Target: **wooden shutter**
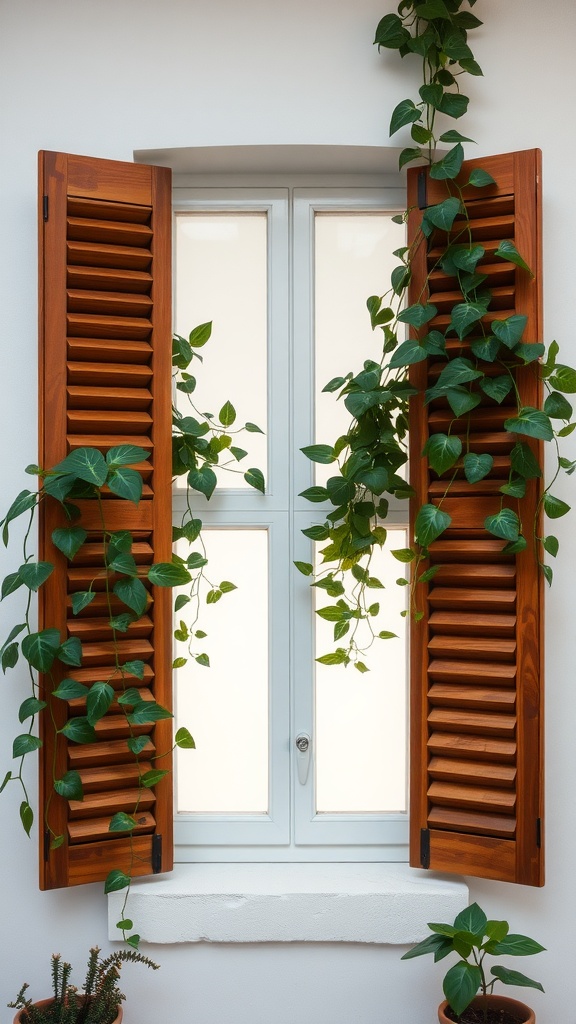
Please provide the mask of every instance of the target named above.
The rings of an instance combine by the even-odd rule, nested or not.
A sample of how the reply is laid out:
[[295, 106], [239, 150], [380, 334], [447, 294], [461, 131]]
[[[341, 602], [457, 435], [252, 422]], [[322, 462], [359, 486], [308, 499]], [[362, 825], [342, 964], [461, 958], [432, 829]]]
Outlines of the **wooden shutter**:
[[[137, 444], [151, 453], [150, 462], [141, 464], [145, 477], [144, 494], [138, 506], [110, 494], [103, 501], [107, 530], [131, 530], [135, 538], [133, 555], [142, 566], [171, 559], [171, 315], [170, 170], [47, 152], [40, 154], [40, 465], [50, 467], [81, 446], [95, 447], [104, 452], [121, 443]], [[107, 831], [115, 811], [133, 812], [138, 791], [138, 769], [125, 743], [130, 731], [119, 706], [115, 703], [96, 728], [97, 742], [80, 746], [59, 735], [55, 750], [52, 730], [44, 729], [40, 773], [40, 808], [52, 791], [53, 761], [57, 779], [73, 768], [81, 772], [84, 801], [67, 801], [53, 793], [49, 823], [66, 841], [60, 848], [50, 851], [50, 836], [41, 822], [40, 886], [50, 888], [104, 879], [113, 868], [139, 875], [172, 868], [172, 800], [170, 776], [140, 795], [133, 838]], [[65, 523], [57, 506], [43, 503], [39, 556], [57, 565], [40, 598], [40, 628], [57, 627], [63, 636], [79, 636], [84, 647], [81, 669], [61, 667], [43, 681], [47, 695], [67, 676], [86, 684], [108, 679], [118, 690], [122, 684], [119, 673], [114, 676], [114, 650], [104, 592], [100, 589], [95, 600], [78, 617], [71, 614], [70, 595], [102, 574], [102, 528], [96, 500], [77, 501], [89, 540], [71, 563], [51, 544], [52, 529]], [[171, 606], [169, 589], [150, 587], [151, 600], [146, 614], [119, 636], [120, 661], [144, 660], [144, 678], [127, 677], [127, 685], [141, 687], [143, 697], [171, 708]], [[148, 743], [141, 757], [141, 773], [150, 767], [149, 757], [172, 749], [172, 721], [166, 720], [133, 728], [133, 733], [148, 733]], [[85, 713], [82, 700], [51, 699], [51, 709], [59, 728], [72, 715]], [[169, 755], [153, 765], [170, 769]]]
[[[530, 540], [542, 481], [530, 480], [521, 516], [529, 547], [518, 555], [502, 555], [504, 544], [484, 530], [485, 517], [501, 509], [500, 486], [508, 480], [511, 449], [517, 439], [503, 429], [504, 419], [515, 414], [508, 399], [500, 406], [486, 396], [471, 414], [470, 451], [494, 455], [493, 472], [479, 484], [469, 485], [461, 469], [445, 500], [446, 478], [438, 479], [421, 453], [428, 437], [436, 432], [464, 433], [464, 421], [457, 422], [444, 400], [426, 405], [415, 398], [411, 418], [411, 461], [416, 510], [426, 502], [438, 504], [453, 517], [450, 529], [430, 547], [430, 565], [440, 566], [432, 581], [418, 586], [417, 604], [426, 612], [421, 622], [413, 624], [411, 634], [411, 865], [534, 885], [543, 885], [542, 814], [542, 733], [543, 589]], [[480, 267], [493, 296], [484, 324], [516, 314], [528, 315], [524, 342], [541, 342], [540, 153], [530, 151], [466, 162], [457, 181], [464, 185], [473, 166], [482, 166], [496, 181], [495, 187], [464, 189], [472, 239], [487, 250]], [[437, 233], [420, 247], [410, 301], [420, 300], [427, 271], [432, 270], [427, 293], [439, 312], [426, 328], [445, 331], [450, 321], [449, 310], [459, 298], [458, 285], [435, 266], [444, 234]], [[410, 240], [415, 239], [423, 209], [447, 198], [446, 182], [432, 180], [426, 170], [409, 171]], [[539, 406], [541, 392], [530, 365], [514, 371], [523, 405]], [[492, 256], [502, 240], [512, 240], [536, 276]], [[433, 385], [444, 364], [431, 359], [414, 367], [413, 380], [420, 388]], [[452, 355], [468, 355], [474, 332], [462, 342], [451, 332], [446, 341]], [[463, 220], [458, 219], [451, 230], [454, 239]], [[530, 442], [533, 451], [541, 457], [539, 442]], [[517, 509], [517, 503], [507, 498], [503, 504]]]

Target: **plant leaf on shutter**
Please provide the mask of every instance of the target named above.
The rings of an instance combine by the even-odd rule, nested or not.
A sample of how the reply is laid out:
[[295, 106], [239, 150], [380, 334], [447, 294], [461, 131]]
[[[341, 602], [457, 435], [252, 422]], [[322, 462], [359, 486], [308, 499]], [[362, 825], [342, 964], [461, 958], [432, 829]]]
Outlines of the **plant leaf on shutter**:
[[[420, 840], [422, 829], [429, 835], [429, 868], [534, 885], [543, 884], [543, 853], [538, 840], [542, 806], [542, 576], [520, 531], [515, 494], [526, 487], [523, 509], [524, 530], [530, 529], [541, 496], [541, 442], [553, 434], [549, 416], [566, 410], [553, 399], [542, 413], [539, 386], [518, 345], [526, 346], [528, 359], [541, 338], [539, 152], [531, 151], [464, 162], [458, 180], [469, 219], [466, 247], [484, 249], [472, 272], [486, 275], [484, 287], [499, 299], [478, 305], [465, 299], [457, 305], [454, 266], [439, 269], [436, 263], [448, 238], [466, 223], [461, 216], [444, 225], [417, 208], [419, 169], [408, 171], [409, 244], [413, 243], [423, 217], [429, 246], [420, 246], [408, 300], [439, 310], [425, 328], [445, 332], [452, 362], [462, 369], [461, 380], [445, 380], [454, 371], [432, 357], [411, 366], [411, 380], [422, 392], [428, 388], [429, 404], [413, 398], [410, 431], [412, 483], [416, 491], [415, 509], [431, 509], [452, 518], [448, 528], [434, 540], [422, 532], [421, 511], [412, 531], [428, 542], [428, 559], [419, 568], [415, 605], [426, 611], [421, 621], [411, 624], [411, 864], [420, 867]], [[520, 413], [499, 368], [489, 369], [496, 359], [514, 360], [513, 352], [521, 357], [510, 371], [520, 395]], [[461, 439], [463, 457], [453, 465], [451, 486], [437, 476], [449, 464], [446, 437]], [[427, 177], [427, 203], [434, 210], [446, 203], [446, 183]], [[551, 366], [551, 387], [564, 393], [574, 386], [569, 372]], [[479, 385], [472, 378], [478, 356], [487, 375]], [[546, 496], [551, 517], [565, 511]], [[488, 196], [477, 187], [489, 183], [486, 174], [495, 181]], [[421, 459], [421, 452], [435, 453], [436, 459]], [[435, 568], [432, 580], [420, 569]]]
[[[150, 759], [172, 749], [171, 720], [155, 718], [131, 727], [118, 697], [131, 686], [153, 707], [171, 708], [171, 594], [145, 579], [151, 565], [171, 561], [171, 391], [171, 314], [170, 171], [163, 169], [49, 152], [40, 154], [40, 196], [49, 196], [50, 220], [40, 219], [41, 272], [40, 279], [41, 466], [56, 467], [69, 477], [46, 478], [46, 488], [64, 500], [75, 476], [86, 483], [82, 491], [72, 490], [80, 518], [71, 525], [56, 502], [41, 502], [40, 557], [56, 566], [39, 593], [40, 623], [35, 656], [41, 670], [53, 665], [47, 690], [58, 733], [56, 740], [44, 729], [40, 786], [42, 802], [52, 786], [53, 764], [59, 784], [50, 808], [52, 832], [59, 840], [48, 844], [40, 829], [42, 889], [107, 879], [110, 892], [128, 876], [153, 872], [153, 836], [162, 834], [162, 871], [172, 867], [172, 802], [169, 776], [155, 790], [141, 789], [139, 779], [151, 769]], [[109, 831], [110, 820], [131, 816], [138, 805], [137, 823], [130, 835]], [[110, 574], [110, 606], [102, 589], [106, 571]], [[32, 586], [39, 570], [28, 569], [24, 582]], [[93, 496], [105, 481], [109, 484], [98, 501]], [[25, 495], [19, 503], [28, 508], [33, 499]], [[162, 759], [162, 769], [170, 769], [170, 755]], [[110, 538], [103, 544], [103, 523]], [[55, 631], [41, 633], [45, 623]]]

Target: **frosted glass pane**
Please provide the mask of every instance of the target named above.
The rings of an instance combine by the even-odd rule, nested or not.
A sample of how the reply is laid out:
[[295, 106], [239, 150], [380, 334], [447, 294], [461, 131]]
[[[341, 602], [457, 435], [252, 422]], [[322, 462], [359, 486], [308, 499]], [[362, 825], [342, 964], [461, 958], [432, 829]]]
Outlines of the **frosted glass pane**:
[[[223, 580], [232, 581], [238, 589], [225, 595], [214, 605], [201, 604], [199, 626], [208, 636], [194, 641], [194, 654], [208, 653], [211, 667], [205, 668], [192, 661], [176, 672], [176, 722], [189, 728], [196, 742], [196, 750], [176, 751], [177, 809], [179, 813], [242, 813], [265, 814], [268, 809], [268, 534], [266, 529], [205, 529], [203, 533], [209, 562], [207, 569], [211, 582], [216, 586]], [[182, 618], [187, 619], [188, 604], [181, 612]], [[178, 643], [177, 655], [182, 654], [183, 647]], [[186, 555], [185, 543], [178, 552]]]
[[[222, 213], [176, 213], [176, 253], [175, 312], [176, 332], [187, 338], [193, 326], [213, 320], [212, 338], [199, 352], [204, 362], [193, 361], [188, 371], [198, 378], [198, 386], [190, 398], [200, 412], [212, 412], [216, 417], [224, 401], [231, 400], [237, 412], [237, 419], [230, 433], [248, 420], [256, 424], [266, 433], [267, 425], [267, 213], [226, 212]], [[251, 466], [259, 466], [265, 471], [267, 460], [266, 438], [263, 434], [243, 433], [234, 443], [248, 451], [250, 456], [239, 464], [231, 456], [229, 465], [236, 471], [222, 476], [221, 488], [249, 488], [242, 474]], [[184, 414], [193, 413], [185, 397], [178, 393], [178, 404]]]
[[[315, 434], [316, 443], [327, 443], [348, 430], [350, 416], [342, 401], [336, 402], [334, 394], [320, 392], [333, 377], [360, 372], [365, 358], [380, 362], [382, 354], [382, 330], [372, 331], [366, 301], [369, 296], [383, 294], [389, 287], [391, 271], [399, 262], [392, 252], [405, 244], [405, 226], [392, 223], [392, 214], [376, 211], [367, 213], [315, 213], [315, 377], [316, 381]], [[328, 466], [315, 464], [316, 482], [322, 485], [334, 471]]]
[[[318, 813], [389, 813], [406, 811], [406, 769], [407, 705], [405, 620], [400, 614], [406, 604], [407, 588], [396, 585], [395, 581], [402, 573], [402, 566], [388, 552], [384, 553], [378, 548], [374, 552], [369, 571], [383, 582], [386, 590], [371, 590], [371, 597], [380, 603], [380, 614], [372, 620], [374, 631], [387, 630], [398, 634], [398, 639], [376, 640], [366, 656], [370, 671], [362, 674], [352, 667], [316, 665], [315, 699], [316, 805]], [[333, 649], [333, 625], [316, 616], [316, 649], [318, 655]], [[407, 546], [406, 531], [398, 530], [390, 546], [395, 549]], [[329, 603], [324, 596], [319, 596], [320, 607]]]

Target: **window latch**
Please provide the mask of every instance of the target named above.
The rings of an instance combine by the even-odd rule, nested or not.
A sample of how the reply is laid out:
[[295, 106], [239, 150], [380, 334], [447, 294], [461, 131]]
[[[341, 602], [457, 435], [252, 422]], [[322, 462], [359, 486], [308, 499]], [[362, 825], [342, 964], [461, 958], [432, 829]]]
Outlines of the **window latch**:
[[298, 778], [301, 785], [305, 785], [308, 777], [310, 758], [310, 754], [311, 740], [309, 735], [305, 733], [300, 733], [296, 738], [295, 742], [297, 750], [297, 762]]

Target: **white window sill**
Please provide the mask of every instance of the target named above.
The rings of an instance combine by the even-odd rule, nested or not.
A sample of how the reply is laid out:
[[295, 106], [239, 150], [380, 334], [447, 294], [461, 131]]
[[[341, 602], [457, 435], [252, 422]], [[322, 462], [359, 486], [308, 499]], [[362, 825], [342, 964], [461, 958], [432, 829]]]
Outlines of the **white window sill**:
[[[407, 944], [421, 940], [427, 933], [426, 922], [452, 920], [468, 903], [468, 888], [462, 879], [436, 875], [401, 864], [366, 863], [360, 864], [269, 863], [217, 864], [179, 864], [172, 873], [133, 883], [127, 914], [134, 920], [143, 941], [154, 943], [220, 942], [225, 943], [285, 942], [337, 942]], [[124, 894], [120, 892], [108, 896], [109, 939], [115, 940]]]

